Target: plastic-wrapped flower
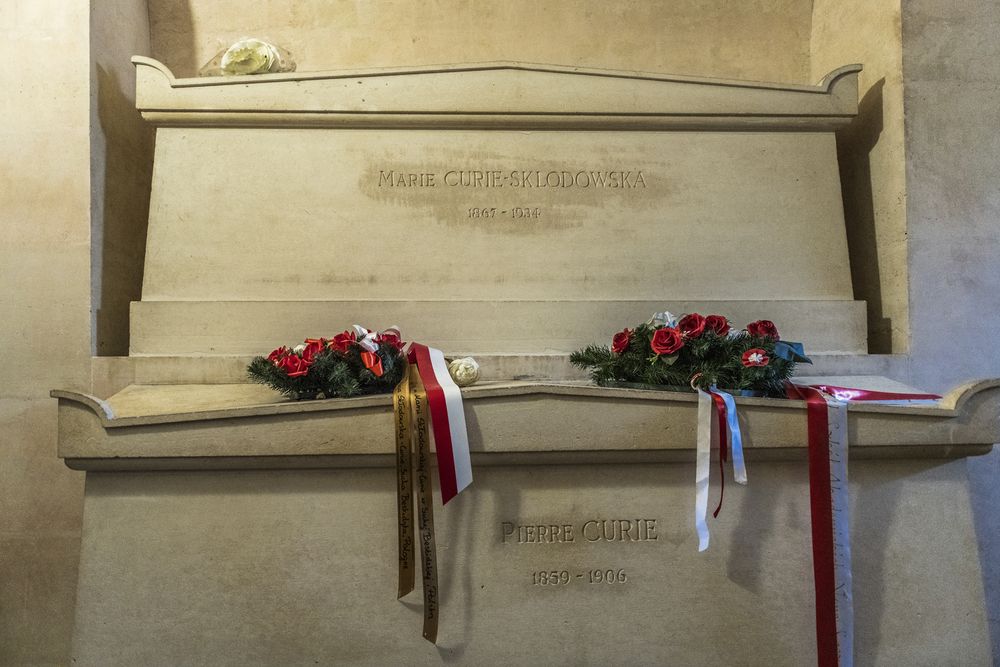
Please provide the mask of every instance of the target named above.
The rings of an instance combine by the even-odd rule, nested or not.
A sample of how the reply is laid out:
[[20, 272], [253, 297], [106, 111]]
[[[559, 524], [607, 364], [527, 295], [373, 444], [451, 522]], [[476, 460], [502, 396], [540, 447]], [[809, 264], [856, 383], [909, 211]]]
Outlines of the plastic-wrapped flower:
[[291, 350], [285, 346], [281, 346], [275, 349], [268, 355], [267, 359], [273, 363], [277, 364], [282, 358], [290, 354], [291, 354]]
[[259, 74], [278, 71], [280, 56], [275, 46], [261, 40], [253, 38], [248, 38], [237, 41], [226, 50], [221, 59], [221, 67], [223, 74], [232, 75]]
[[397, 350], [402, 350], [405, 345], [401, 338], [399, 330], [394, 328], [391, 328], [379, 333], [376, 337], [376, 342], [380, 345], [387, 345], [392, 347]]
[[763, 367], [768, 365], [770, 360], [765, 350], [760, 348], [753, 348], [746, 351], [742, 356], [742, 364], [746, 367]]
[[323, 351], [327, 345], [327, 341], [321, 338], [319, 339], [306, 339], [304, 349], [298, 354], [310, 364], [314, 361], [316, 355]]
[[276, 364], [291, 378], [305, 376], [308, 372], [309, 366], [312, 364], [296, 354], [290, 354], [280, 359]]
[[677, 326], [678, 318], [668, 311], [662, 311], [654, 314], [649, 321], [649, 324], [655, 327], [669, 327], [673, 328]]
[[465, 387], [474, 384], [480, 378], [480, 368], [478, 363], [474, 358], [468, 357], [452, 360], [448, 365], [449, 374], [459, 387]]
[[343, 333], [335, 335], [333, 339], [328, 341], [328, 345], [330, 348], [342, 353], [346, 353], [350, 347], [351, 344], [355, 342], [356, 336], [353, 331], [344, 331]]

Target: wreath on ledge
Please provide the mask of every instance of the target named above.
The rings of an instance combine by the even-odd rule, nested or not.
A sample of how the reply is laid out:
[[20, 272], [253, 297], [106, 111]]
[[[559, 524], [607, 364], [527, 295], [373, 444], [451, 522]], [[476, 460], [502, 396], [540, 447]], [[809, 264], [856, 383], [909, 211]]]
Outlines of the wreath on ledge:
[[407, 364], [402, 352], [404, 345], [398, 329], [391, 328], [381, 332], [372, 332], [355, 324], [352, 329], [330, 338], [306, 339], [303, 343], [292, 348], [284, 346], [275, 349], [267, 356], [258, 356], [251, 361], [247, 370], [251, 380], [269, 387], [292, 399], [336, 398], [392, 392], [403, 376]]
[[579, 367], [589, 369], [593, 381], [600, 386], [634, 386], [687, 391], [717, 387], [745, 394], [784, 397], [786, 381], [793, 375], [797, 362], [812, 363], [804, 354], [802, 344], [781, 341], [777, 327], [769, 320], [758, 320], [739, 330], [733, 329], [728, 319], [720, 315], [703, 316], [695, 312], [677, 319], [670, 312], [656, 313], [650, 320], [631, 329], [627, 328], [614, 335], [610, 346], [590, 345], [571, 354], [570, 362]]

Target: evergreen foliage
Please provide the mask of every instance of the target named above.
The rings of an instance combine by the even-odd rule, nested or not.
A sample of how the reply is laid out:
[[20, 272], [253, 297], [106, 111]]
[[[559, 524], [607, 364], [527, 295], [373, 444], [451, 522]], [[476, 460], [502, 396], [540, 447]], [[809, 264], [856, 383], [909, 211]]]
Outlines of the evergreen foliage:
[[[400, 349], [389, 343], [380, 344], [375, 354], [381, 362], [382, 373], [380, 377], [366, 365], [362, 355], [365, 351], [360, 345], [353, 341], [339, 347], [324, 339], [319, 339], [321, 350], [312, 354], [281, 348], [275, 350], [269, 357], [259, 356], [250, 361], [247, 371], [251, 380], [269, 387], [294, 400], [322, 397], [337, 398], [392, 392], [402, 378], [406, 368], [406, 361]], [[306, 374], [293, 378], [280, 362], [284, 357], [293, 355], [304, 361], [309, 360]]]
[[[683, 347], [671, 355], [656, 354], [650, 345], [656, 330], [666, 327], [664, 323], [651, 321], [639, 325], [632, 330], [626, 347], [617, 352], [611, 347], [593, 344], [571, 354], [570, 361], [576, 366], [588, 369], [594, 382], [601, 386], [627, 385], [631, 384], [673, 388], [690, 391], [692, 384], [705, 390], [712, 385], [724, 390], [748, 390], [770, 396], [785, 396], [784, 383], [794, 374], [796, 359], [809, 361], [804, 357], [786, 352], [788, 343], [776, 353], [777, 336], [751, 334], [746, 329], [720, 334], [708, 328], [694, 336], [683, 335]], [[766, 352], [767, 365], [748, 365], [744, 363], [744, 355], [755, 350]]]

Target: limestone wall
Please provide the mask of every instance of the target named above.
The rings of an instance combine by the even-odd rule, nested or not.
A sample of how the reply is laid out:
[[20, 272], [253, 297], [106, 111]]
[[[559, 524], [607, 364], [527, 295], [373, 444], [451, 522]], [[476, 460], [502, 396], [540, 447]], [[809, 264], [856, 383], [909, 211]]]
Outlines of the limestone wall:
[[91, 345], [89, 278], [90, 264], [89, 60], [87, 31], [89, 3], [82, 0], [11, 0], [0, 13], [0, 85], [3, 115], [0, 131], [0, 331], [4, 360], [0, 377], [0, 665], [65, 665], [69, 649], [80, 539], [83, 475], [68, 470], [56, 456], [56, 405], [47, 392], [56, 385], [89, 388]]
[[[1000, 5], [994, 0], [971, 0], [957, 4], [946, 0], [922, 0], [904, 3], [903, 20], [907, 166], [910, 297], [912, 337], [910, 369], [912, 383], [934, 389], [948, 386], [965, 377], [1000, 375], [1000, 356], [997, 352], [997, 331], [1000, 317], [1000, 97]], [[995, 654], [1000, 656], [1000, 472], [999, 447], [990, 456], [970, 461], [969, 469]]]
[[906, 200], [902, 57], [900, 23], [900, 0], [814, 0], [813, 5], [811, 51], [812, 78], [817, 79], [833, 68], [850, 61], [864, 64], [859, 83], [859, 113], [850, 127], [838, 134], [838, 146], [855, 297], [868, 303], [869, 349], [872, 353], [905, 353], [909, 345], [909, 333], [907, 287]]
[[623, 2], [512, 0], [494, 3], [439, 0], [428, 2], [402, 2], [387, 0], [343, 0], [305, 3], [292, 0], [264, 0], [251, 5], [237, 0], [149, 0], [153, 55], [173, 69], [176, 76], [191, 76], [220, 50], [242, 36], [265, 36], [293, 51], [302, 71], [507, 60], [786, 82], [808, 82], [811, 0], [732, 2], [728, 0], [675, 0], [667, 3], [630, 0]]

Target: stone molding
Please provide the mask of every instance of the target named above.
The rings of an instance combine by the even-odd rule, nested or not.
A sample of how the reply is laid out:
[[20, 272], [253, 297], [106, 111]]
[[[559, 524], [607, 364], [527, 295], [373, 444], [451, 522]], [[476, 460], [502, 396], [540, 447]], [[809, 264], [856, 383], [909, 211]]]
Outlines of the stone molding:
[[726, 130], [784, 129], [800, 131], [829, 131], [845, 125], [858, 113], [858, 74], [863, 66], [855, 64], [834, 69], [815, 86], [766, 83], [508, 62], [427, 67], [176, 79], [166, 66], [151, 58], [136, 56], [132, 59], [137, 71], [137, 106], [145, 119], [157, 125], [180, 126], [325, 127], [472, 129], [701, 129]]

